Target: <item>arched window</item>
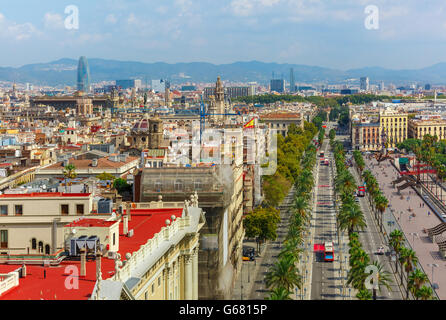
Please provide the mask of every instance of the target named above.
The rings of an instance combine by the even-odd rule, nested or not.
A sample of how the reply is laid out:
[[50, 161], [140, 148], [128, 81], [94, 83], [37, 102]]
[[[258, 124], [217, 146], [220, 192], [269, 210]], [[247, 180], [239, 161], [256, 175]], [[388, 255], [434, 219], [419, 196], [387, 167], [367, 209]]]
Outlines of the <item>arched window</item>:
[[51, 245], [47, 244], [45, 246], [45, 254], [49, 255], [50, 253], [50, 246]]
[[37, 242], [36, 238], [32, 238], [31, 242], [32, 246], [31, 246], [33, 250], [37, 249]]
[[41, 241], [39, 241], [38, 245], [38, 249], [39, 253], [43, 253], [43, 242]]

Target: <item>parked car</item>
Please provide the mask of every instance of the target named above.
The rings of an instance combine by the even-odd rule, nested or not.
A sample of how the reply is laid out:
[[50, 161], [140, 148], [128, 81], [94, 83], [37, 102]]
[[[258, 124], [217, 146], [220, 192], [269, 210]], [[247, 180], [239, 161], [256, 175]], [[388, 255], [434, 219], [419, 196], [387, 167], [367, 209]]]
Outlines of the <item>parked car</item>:
[[253, 247], [247, 246], [243, 246], [243, 253], [242, 257], [243, 261], [254, 261], [255, 259], [255, 249]]

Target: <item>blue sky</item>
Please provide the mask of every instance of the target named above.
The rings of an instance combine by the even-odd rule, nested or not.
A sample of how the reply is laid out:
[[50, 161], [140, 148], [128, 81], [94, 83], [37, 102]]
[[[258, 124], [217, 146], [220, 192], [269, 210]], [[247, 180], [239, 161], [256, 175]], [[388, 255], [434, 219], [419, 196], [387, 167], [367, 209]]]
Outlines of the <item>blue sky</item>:
[[[241, 0], [72, 0], [16, 0], [0, 6], [0, 66], [18, 66], [31, 63], [46, 62], [65, 57], [77, 59], [81, 54], [91, 58], [99, 58], [148, 62], [164, 61], [168, 63], [202, 61], [216, 64], [255, 60], [270, 62], [306, 64], [342, 69], [375, 66], [397, 69], [419, 68], [446, 61], [446, 1], [438, 0]], [[67, 5], [76, 5], [79, 9], [79, 30], [67, 30], [63, 24], [67, 16], [64, 11]], [[368, 5], [375, 5], [379, 10], [379, 29], [369, 31], [364, 24], [367, 15], [364, 11]]]

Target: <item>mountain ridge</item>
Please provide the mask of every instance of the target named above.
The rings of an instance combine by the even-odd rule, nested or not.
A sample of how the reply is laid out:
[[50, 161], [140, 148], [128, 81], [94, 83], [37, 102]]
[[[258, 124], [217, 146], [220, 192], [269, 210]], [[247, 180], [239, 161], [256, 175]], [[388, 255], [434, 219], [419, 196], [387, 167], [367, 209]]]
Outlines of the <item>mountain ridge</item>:
[[[240, 61], [224, 64], [214, 64], [206, 62], [186, 62], [176, 63], [156, 62], [150, 63], [134, 61], [126, 61], [95, 58], [88, 59], [92, 82], [109, 81], [121, 79], [141, 79], [144, 83], [153, 79], [170, 79], [173, 83], [196, 82], [214, 82], [219, 75], [225, 80], [236, 82], [245, 82], [254, 81], [267, 85], [274, 71], [275, 78], [283, 78], [289, 81], [290, 68], [294, 69], [296, 83], [300, 82], [307, 83], [317, 82], [336, 83], [344, 83], [351, 79], [357, 79], [363, 76], [369, 76], [371, 83], [387, 82], [402, 83], [412, 82], [438, 84], [445, 83], [446, 75], [446, 63], [442, 62], [426, 67], [418, 69], [389, 69], [377, 66], [342, 70], [323, 67], [298, 64], [263, 62], [255, 60], [249, 61]], [[68, 85], [74, 86], [76, 82], [77, 60], [69, 58], [62, 58], [51, 62], [29, 64], [19, 67], [0, 67], [0, 81], [11, 81], [41, 85], [59, 86]]]

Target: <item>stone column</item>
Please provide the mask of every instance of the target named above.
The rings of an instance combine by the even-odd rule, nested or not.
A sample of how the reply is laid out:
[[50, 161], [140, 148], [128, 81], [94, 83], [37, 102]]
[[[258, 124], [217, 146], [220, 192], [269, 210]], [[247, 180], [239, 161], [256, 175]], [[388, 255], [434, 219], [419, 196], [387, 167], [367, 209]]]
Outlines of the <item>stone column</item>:
[[193, 298], [193, 275], [192, 256], [190, 255], [186, 255], [185, 258], [185, 300], [192, 300]]
[[198, 300], [198, 248], [197, 246], [194, 250], [193, 255], [193, 260], [192, 264], [193, 266], [193, 274], [192, 278], [193, 286], [193, 290], [192, 299], [194, 300]]
[[169, 300], [169, 267], [166, 267], [164, 271], [163, 270], [164, 286], [164, 300]]

